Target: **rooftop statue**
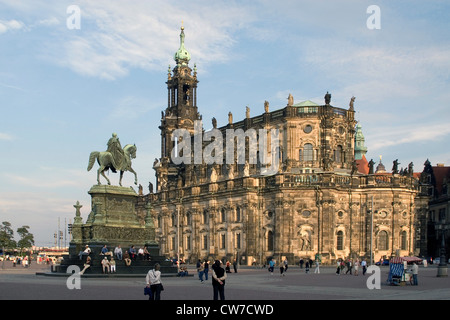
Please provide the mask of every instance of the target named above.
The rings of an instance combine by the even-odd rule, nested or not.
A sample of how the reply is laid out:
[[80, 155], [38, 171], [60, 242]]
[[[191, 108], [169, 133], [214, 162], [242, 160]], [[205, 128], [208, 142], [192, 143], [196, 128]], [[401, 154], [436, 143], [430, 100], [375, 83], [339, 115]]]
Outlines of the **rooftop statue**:
[[108, 148], [106, 152], [101, 152], [95, 151], [90, 154], [89, 162], [87, 170], [91, 170], [96, 160], [100, 166], [97, 172], [97, 181], [99, 185], [101, 184], [100, 179], [100, 174], [106, 179], [109, 186], [111, 183], [104, 173], [106, 171], [110, 169], [115, 173], [120, 170], [120, 176], [119, 185], [121, 186], [124, 171], [131, 171], [135, 176], [135, 185], [137, 185], [137, 175], [131, 166], [131, 159], [136, 158], [136, 153], [137, 149], [135, 145], [128, 144], [122, 149], [119, 139], [116, 133], [113, 133], [107, 144]]
[[330, 105], [331, 99], [331, 95], [327, 90], [327, 92], [324, 98], [325, 99], [325, 103], [326, 105]]
[[356, 98], [353, 96], [352, 97], [349, 104], [350, 110], [354, 110], [354, 103]]
[[393, 161], [393, 165], [392, 172], [393, 174], [397, 174], [398, 172], [398, 166], [400, 163], [399, 164], [398, 159], [397, 159]]
[[289, 93], [288, 100], [288, 106], [292, 106], [294, 103], [294, 99], [292, 95], [292, 94]]

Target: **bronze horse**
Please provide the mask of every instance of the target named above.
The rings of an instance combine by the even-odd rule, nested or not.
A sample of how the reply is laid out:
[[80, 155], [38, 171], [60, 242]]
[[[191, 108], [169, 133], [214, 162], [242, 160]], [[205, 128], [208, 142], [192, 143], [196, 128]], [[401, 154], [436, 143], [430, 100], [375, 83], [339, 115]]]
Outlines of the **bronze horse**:
[[123, 163], [122, 167], [117, 166], [114, 158], [111, 152], [106, 151], [102, 152], [95, 151], [90, 153], [89, 164], [87, 169], [89, 172], [92, 168], [96, 159], [100, 167], [97, 171], [97, 181], [100, 186], [100, 174], [106, 179], [109, 185], [111, 184], [109, 180], [104, 173], [106, 171], [110, 169], [114, 172], [120, 171], [120, 176], [119, 185], [122, 186], [121, 184], [124, 171], [128, 171], [132, 172], [135, 176], [135, 183], [137, 186], [137, 176], [136, 172], [132, 169], [131, 164], [131, 159], [136, 158], [136, 153], [137, 149], [135, 145], [128, 144], [123, 148], [124, 154], [124, 158], [121, 162]]

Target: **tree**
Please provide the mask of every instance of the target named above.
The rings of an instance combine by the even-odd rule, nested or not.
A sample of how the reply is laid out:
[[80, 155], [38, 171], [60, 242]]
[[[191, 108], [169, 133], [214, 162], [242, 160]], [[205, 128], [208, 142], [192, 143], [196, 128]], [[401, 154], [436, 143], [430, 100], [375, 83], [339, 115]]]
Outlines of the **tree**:
[[23, 227], [17, 229], [17, 233], [19, 234], [20, 238], [20, 239], [18, 242], [18, 246], [20, 249], [21, 254], [24, 248], [28, 248], [34, 245], [34, 236], [27, 230], [31, 227], [27, 226], [21, 226]]
[[14, 237], [14, 233], [11, 227], [11, 223], [4, 221], [0, 227], [0, 246], [4, 249], [12, 249], [16, 247], [16, 243], [13, 238]]
[[0, 227], [0, 247], [2, 248], [3, 258], [2, 268], [4, 268], [4, 263], [6, 255], [5, 256], [6, 249], [12, 249], [16, 247], [16, 243], [13, 238], [14, 237], [14, 233], [11, 227], [11, 223], [4, 221]]

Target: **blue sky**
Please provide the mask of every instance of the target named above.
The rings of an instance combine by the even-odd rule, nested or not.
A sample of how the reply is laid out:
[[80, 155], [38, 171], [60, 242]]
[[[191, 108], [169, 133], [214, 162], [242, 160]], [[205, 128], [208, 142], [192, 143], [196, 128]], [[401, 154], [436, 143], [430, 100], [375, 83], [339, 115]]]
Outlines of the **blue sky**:
[[[290, 92], [297, 103], [308, 99], [322, 104], [324, 95], [328, 90], [332, 95], [331, 105], [347, 109], [351, 97], [356, 96], [355, 108], [365, 136], [369, 159], [378, 160], [381, 154], [387, 169], [399, 158], [400, 168], [413, 161], [415, 171], [422, 171], [424, 162], [450, 164], [449, 137], [450, 101], [450, 4], [445, 1], [366, 1], [362, 0], [334, 1], [145, 1], [52, 1], [36, 0], [0, 1], [0, 221], [10, 221], [15, 229], [28, 224], [38, 245], [53, 245], [53, 232], [74, 218], [77, 199], [83, 206], [81, 213], [85, 220], [90, 211], [90, 196], [86, 193], [96, 181], [96, 172], [86, 170], [90, 151], [106, 151], [106, 143], [113, 132], [117, 133], [122, 144], [135, 143], [139, 149], [133, 165], [146, 192], [149, 181], [154, 182], [153, 160], [160, 155], [159, 118], [167, 103], [166, 82], [168, 65], [174, 66], [173, 56], [179, 46], [180, 25], [183, 20], [186, 37], [185, 44], [192, 57], [190, 65], [197, 64], [199, 81], [198, 104], [205, 128], [211, 127], [211, 117], [216, 117], [219, 126], [227, 124], [227, 115], [230, 110], [236, 121], [245, 117], [245, 107], [249, 105], [252, 117], [264, 112], [264, 100], [269, 100], [271, 110], [283, 108]], [[69, 29], [66, 22], [73, 12], [66, 11], [71, 4], [80, 7], [80, 29]], [[366, 11], [371, 4], [380, 7], [380, 29], [369, 29], [366, 22], [373, 14]], [[133, 175], [125, 172], [123, 186], [133, 186]], [[118, 184], [118, 174], [109, 174], [113, 184]]]

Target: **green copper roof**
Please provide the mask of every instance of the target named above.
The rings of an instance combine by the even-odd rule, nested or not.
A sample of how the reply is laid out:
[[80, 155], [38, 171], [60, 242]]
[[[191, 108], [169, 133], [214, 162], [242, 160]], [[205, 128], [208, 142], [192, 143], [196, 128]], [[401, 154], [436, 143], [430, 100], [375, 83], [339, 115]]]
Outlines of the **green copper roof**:
[[320, 106], [312, 101], [308, 100], [305, 101], [292, 105], [295, 107], [299, 107], [312, 106]]
[[355, 140], [355, 146], [354, 150], [355, 154], [355, 159], [359, 161], [362, 157], [362, 155], [365, 155], [367, 151], [367, 147], [365, 145], [365, 140], [364, 136], [362, 132], [362, 126], [358, 123], [356, 127]]
[[174, 60], [176, 61], [178, 65], [182, 64], [187, 65], [191, 58], [191, 56], [189, 52], [186, 49], [184, 45], [185, 34], [184, 33], [184, 27], [181, 27], [180, 40], [180, 47], [174, 56]]

